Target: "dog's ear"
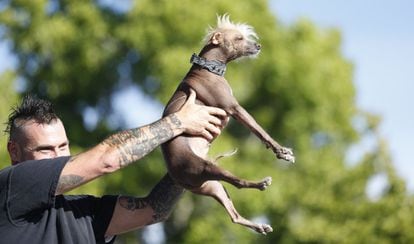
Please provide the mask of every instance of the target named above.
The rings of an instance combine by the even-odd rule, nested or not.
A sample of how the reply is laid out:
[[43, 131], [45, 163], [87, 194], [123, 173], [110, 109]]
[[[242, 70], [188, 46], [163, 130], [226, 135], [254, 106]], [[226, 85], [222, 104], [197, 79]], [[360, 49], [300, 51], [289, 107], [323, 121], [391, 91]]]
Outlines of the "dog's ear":
[[223, 36], [221, 32], [216, 32], [216, 34], [215, 32], [211, 38], [211, 43], [215, 45], [220, 45], [218, 44], [222, 43]]

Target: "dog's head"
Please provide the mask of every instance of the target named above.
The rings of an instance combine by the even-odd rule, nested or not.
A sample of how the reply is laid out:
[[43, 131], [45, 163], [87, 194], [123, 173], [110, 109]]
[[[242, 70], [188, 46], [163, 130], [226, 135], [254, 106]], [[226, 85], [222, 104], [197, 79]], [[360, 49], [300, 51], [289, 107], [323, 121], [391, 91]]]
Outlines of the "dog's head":
[[253, 28], [247, 24], [239, 23], [235, 23], [231, 22], [228, 15], [224, 14], [223, 16], [218, 16], [217, 21], [217, 27], [214, 28], [210, 27], [206, 36], [204, 40], [205, 45], [213, 45], [213, 47], [220, 49], [222, 53], [226, 56], [227, 62], [241, 57], [254, 57], [258, 55], [261, 48], [260, 44], [257, 43], [258, 37]]

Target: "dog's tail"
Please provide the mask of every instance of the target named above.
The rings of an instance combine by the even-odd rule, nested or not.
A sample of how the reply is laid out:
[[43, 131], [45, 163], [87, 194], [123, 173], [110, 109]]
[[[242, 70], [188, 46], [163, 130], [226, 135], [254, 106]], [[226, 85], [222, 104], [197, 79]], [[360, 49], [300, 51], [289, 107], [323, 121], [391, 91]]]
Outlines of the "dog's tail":
[[216, 162], [224, 157], [228, 157], [232, 156], [237, 153], [238, 149], [236, 148], [231, 151], [225, 152], [221, 154], [220, 154], [217, 156], [216, 157], [213, 161], [213, 163], [218, 163]]

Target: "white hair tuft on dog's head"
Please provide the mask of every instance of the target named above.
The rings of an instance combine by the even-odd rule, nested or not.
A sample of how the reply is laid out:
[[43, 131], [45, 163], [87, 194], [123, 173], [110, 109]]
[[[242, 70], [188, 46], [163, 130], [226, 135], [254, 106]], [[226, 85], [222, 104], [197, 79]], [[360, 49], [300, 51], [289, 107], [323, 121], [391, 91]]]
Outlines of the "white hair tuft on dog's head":
[[255, 41], [259, 39], [252, 26], [242, 23], [235, 23], [231, 22], [228, 14], [225, 14], [221, 16], [217, 15], [217, 27], [215, 28], [209, 27], [206, 37], [205, 37], [203, 42], [206, 44], [208, 43], [215, 32], [228, 29], [237, 30], [242, 33], [242, 34], [246, 39], [251, 41]]

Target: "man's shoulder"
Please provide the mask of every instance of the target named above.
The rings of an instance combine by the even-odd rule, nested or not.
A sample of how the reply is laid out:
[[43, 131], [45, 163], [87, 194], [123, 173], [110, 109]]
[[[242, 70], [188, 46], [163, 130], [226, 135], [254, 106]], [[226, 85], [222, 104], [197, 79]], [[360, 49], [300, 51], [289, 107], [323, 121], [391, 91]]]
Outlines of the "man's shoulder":
[[7, 178], [7, 177], [12, 169], [13, 166], [8, 166], [0, 170], [0, 181]]
[[4, 199], [3, 198], [7, 192], [7, 181], [9, 177], [11, 168], [11, 166], [9, 166], [0, 170], [0, 199]]

